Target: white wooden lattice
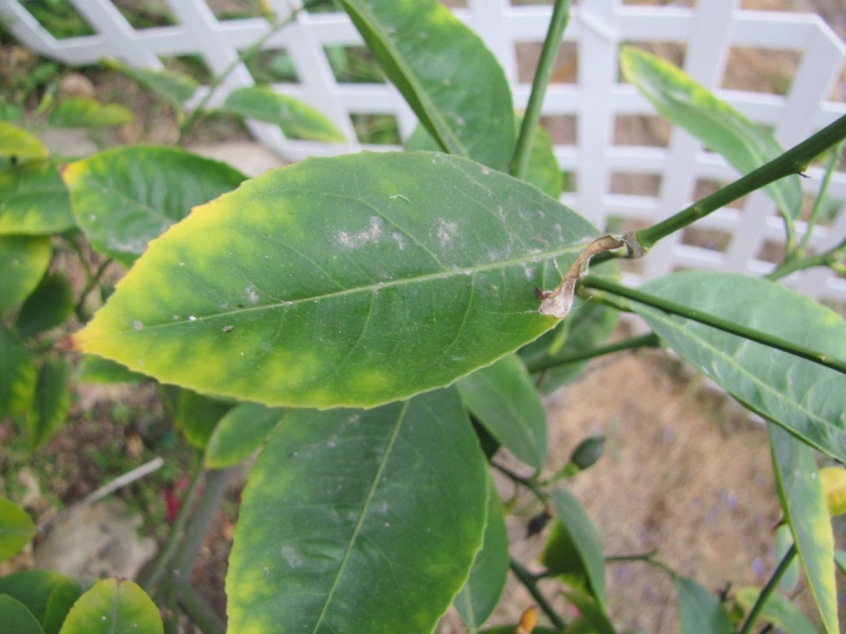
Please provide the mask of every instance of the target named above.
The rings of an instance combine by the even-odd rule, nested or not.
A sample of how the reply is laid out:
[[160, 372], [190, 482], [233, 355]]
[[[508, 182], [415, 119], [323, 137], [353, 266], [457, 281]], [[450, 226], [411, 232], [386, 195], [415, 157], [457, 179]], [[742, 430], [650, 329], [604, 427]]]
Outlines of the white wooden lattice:
[[[846, 113], [846, 87], [835, 95], [837, 81], [843, 72], [846, 47], [817, 15], [744, 11], [737, 0], [700, 0], [695, 8], [626, 5], [617, 0], [583, 0], [574, 10], [565, 40], [578, 47], [576, 83], [551, 85], [544, 103], [544, 114], [576, 117], [576, 144], [555, 146], [556, 155], [562, 170], [572, 174], [576, 185], [561, 200], [602, 227], [611, 216], [647, 225], [689, 205], [698, 179], [730, 181], [736, 172], [682, 130], [674, 130], [667, 148], [615, 144], [615, 119], [622, 116], [655, 114], [652, 108], [630, 85], [618, 83], [618, 49], [626, 41], [677, 43], [685, 44], [685, 71], [750, 117], [773, 128], [782, 146], [789, 147]], [[93, 64], [103, 57], [115, 57], [135, 66], [162, 68], [161, 57], [200, 54], [213, 73], [220, 73], [238, 58], [238, 54], [268, 32], [268, 23], [262, 18], [218, 20], [204, 0], [166, 0], [179, 25], [135, 30], [109, 0], [69, 0], [97, 34], [58, 41], [36, 21], [18, 0], [0, 0], [0, 16], [19, 40], [32, 49], [70, 65]], [[276, 85], [277, 90], [305, 100], [325, 113], [349, 139], [357, 139], [349, 116], [354, 113], [394, 115], [404, 139], [416, 126], [415, 117], [392, 86], [385, 84], [348, 84], [336, 82], [324, 52], [326, 45], [360, 45], [361, 39], [344, 14], [303, 14], [290, 26], [267, 40], [265, 49], [287, 49], [301, 83]], [[702, 227], [730, 235], [727, 248], [719, 250], [686, 244], [681, 234], [660, 242], [630, 281], [657, 276], [678, 268], [704, 268], [761, 274], [773, 266], [758, 258], [763, 244], [782, 244], [784, 230], [771, 202], [763, 193], [755, 193], [739, 209], [723, 209], [700, 222]], [[481, 36], [501, 63], [512, 86], [516, 108], [525, 107], [530, 87], [518, 79], [516, 43], [543, 41], [551, 12], [551, 6], [512, 5], [506, 0], [469, 0], [455, 13]], [[802, 58], [785, 96], [721, 88], [730, 47], [796, 51]], [[249, 127], [257, 138], [288, 160], [363, 149], [357, 141], [341, 147], [285, 139], [277, 127], [250, 121]], [[813, 297], [846, 307], [846, 280], [821, 268], [793, 276], [788, 282]], [[612, 174], [660, 175], [661, 183], [656, 196], [612, 193]], [[828, 227], [816, 227], [811, 243], [818, 250], [830, 248], [846, 237], [846, 214], [843, 210]], [[230, 90], [255, 83], [246, 66], [239, 63], [211, 102], [219, 104]], [[834, 177], [830, 190], [832, 197], [846, 201], [846, 171]], [[287, 15], [297, 4], [295, 0], [269, 0], [279, 17]], [[810, 195], [816, 193], [821, 172], [811, 169], [803, 184]]]

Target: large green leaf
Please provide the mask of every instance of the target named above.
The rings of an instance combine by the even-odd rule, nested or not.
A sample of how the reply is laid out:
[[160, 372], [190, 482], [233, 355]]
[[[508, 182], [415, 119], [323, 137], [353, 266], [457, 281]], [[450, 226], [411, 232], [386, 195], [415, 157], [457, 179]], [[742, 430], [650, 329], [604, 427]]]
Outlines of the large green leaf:
[[2, 617], [3, 627], [7, 631], [16, 634], [42, 634], [43, 631], [40, 624], [33, 614], [22, 602], [7, 594], [0, 594], [0, 617]]
[[206, 467], [214, 469], [231, 466], [245, 459], [262, 445], [270, 433], [283, 419], [287, 411], [279, 408], [271, 408], [255, 403], [241, 403], [225, 414], [214, 428], [206, 446], [204, 459]]
[[[724, 158], [742, 173], [747, 173], [780, 155], [784, 151], [769, 131], [754, 122], [696, 82], [677, 67], [651, 54], [632, 48], [624, 48], [621, 53], [621, 69], [625, 77], [671, 122], [682, 127]], [[767, 186], [765, 190], [775, 202], [787, 222], [791, 223], [801, 212], [803, 196], [798, 176], [791, 176]]]
[[104, 579], [96, 584], [82, 595], [72, 607], [60, 631], [61, 634], [121, 634], [131, 632], [135, 634], [162, 634], [163, 627], [158, 608], [149, 596], [135, 583], [126, 579]]
[[483, 538], [486, 510], [487, 477], [485, 462], [460, 399], [453, 390], [442, 390], [372, 410], [296, 411], [277, 428], [252, 471], [244, 496], [226, 581], [230, 630], [240, 632], [430, 632], [463, 584]]
[[[788, 599], [774, 592], [768, 598], [759, 616], [759, 621], [773, 624], [782, 631], [792, 634], [811, 634], [819, 631], [817, 627], [804, 615], [799, 607]], [[736, 603], [748, 614], [758, 599], [761, 589], [756, 587], [744, 587], [736, 590], [734, 594]]]
[[272, 89], [260, 87], [246, 87], [231, 91], [220, 110], [243, 117], [248, 117], [278, 125], [286, 136], [290, 138], [342, 143], [346, 140], [344, 136], [326, 116], [301, 100], [276, 92]]
[[529, 185], [466, 159], [431, 153], [365, 153], [325, 159], [312, 159], [268, 173], [199, 209], [156, 241], [122, 281], [108, 303], [74, 339], [78, 349], [110, 358], [169, 383], [266, 404], [316, 407], [377, 405], [444, 385], [511, 352], [553, 326], [556, 320], [539, 314], [535, 287], [552, 288], [561, 280], [553, 260], [564, 270], [599, 232], [584, 219]]
[[71, 581], [68, 577], [57, 572], [48, 570], [22, 570], [0, 578], [0, 595], [5, 594], [10, 595], [25, 605], [32, 613], [39, 623], [43, 623], [48, 606], [50, 597], [55, 588], [61, 584]]
[[507, 170], [514, 144], [513, 109], [509, 85], [501, 67], [479, 37], [436, 0], [340, 0], [387, 76], [396, 86], [420, 120], [444, 151], [473, 159], [501, 171]]
[[0, 323], [0, 420], [8, 416], [25, 412], [31, 406], [37, 378], [37, 371], [32, 357], [24, 347], [17, 334], [7, 328]]
[[779, 427], [770, 424], [770, 437], [775, 475], [782, 508], [793, 535], [798, 555], [805, 572], [805, 576], [826, 630], [830, 634], [839, 633], [837, 597], [834, 556], [834, 539], [829, 511], [819, 476], [813, 450]]
[[76, 221], [71, 210], [69, 194], [59, 173], [61, 161], [54, 159], [33, 161], [18, 165], [13, 165], [0, 171], [0, 235], [9, 234], [35, 235], [56, 234], [70, 229], [76, 225]]
[[0, 121], [0, 158], [13, 158], [20, 163], [46, 158], [49, 154], [49, 150], [36, 136], [18, 127], [4, 121]]
[[60, 325], [66, 321], [74, 312], [74, 302], [73, 291], [69, 282], [63, 275], [56, 273], [44, 277], [38, 286], [27, 298], [21, 307], [16, 320], [16, 328], [21, 337], [25, 339], [36, 335]]
[[134, 116], [131, 110], [119, 104], [110, 104], [104, 105], [94, 99], [83, 97], [76, 97], [67, 99], [58, 104], [51, 113], [49, 119], [50, 126], [72, 128], [76, 127], [91, 128], [121, 125], [132, 121]]
[[24, 547], [35, 535], [35, 524], [24, 510], [6, 498], [0, 497], [0, 561], [5, 561], [21, 551]]
[[37, 286], [49, 264], [52, 253], [48, 237], [15, 236], [0, 236], [0, 270], [4, 271], [0, 279], [0, 313], [22, 302]]
[[476, 418], [484, 425], [493, 437], [525, 463], [539, 469], [544, 465], [547, 451], [547, 433], [545, 412], [539, 396], [523, 363], [517, 355], [512, 354], [459, 380], [456, 385], [462, 398]]
[[718, 598], [693, 580], [685, 577], [676, 577], [675, 584], [678, 606], [681, 634], [733, 634], [735, 630], [726, 610]]
[[70, 372], [64, 361], [47, 359], [39, 369], [35, 392], [28, 418], [28, 429], [30, 436], [29, 448], [32, 453], [43, 446], [67, 420], [71, 399]]
[[[781, 426], [821, 450], [840, 460], [846, 460], [846, 377], [837, 371], [745, 339], [639, 304], [634, 304], [635, 309], [661, 338], [682, 357], [721, 386], [747, 407]], [[846, 359], [846, 321], [833, 311], [796, 292], [770, 281], [735, 274], [700, 271], [689, 271], [669, 275], [643, 284], [642, 290], [649, 293], [832, 355]]]
[[170, 104], [178, 111], [182, 109], [182, 104], [193, 96], [198, 86], [198, 82], [188, 75], [172, 71], [162, 70], [154, 70], [129, 66], [117, 60], [111, 59], [104, 59], [102, 63], [107, 67], [122, 73], [126, 75]]
[[107, 150], [66, 166], [62, 175], [71, 195], [71, 204], [79, 225], [95, 248], [129, 266], [145, 249], [148, 242], [163, 232], [175, 222], [187, 216], [193, 207], [209, 201], [235, 188], [245, 178], [242, 174], [225, 164], [174, 148], [137, 145]]

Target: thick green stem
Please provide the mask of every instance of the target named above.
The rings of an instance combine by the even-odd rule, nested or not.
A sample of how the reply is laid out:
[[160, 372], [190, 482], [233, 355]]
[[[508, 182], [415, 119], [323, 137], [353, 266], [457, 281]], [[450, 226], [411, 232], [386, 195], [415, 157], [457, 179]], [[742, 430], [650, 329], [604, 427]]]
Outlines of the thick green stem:
[[205, 634], [225, 634], [226, 629], [226, 625], [217, 615], [205, 601], [194, 589], [189, 583], [184, 583], [179, 585], [178, 589], [179, 595], [179, 604], [182, 609], [196, 626]]
[[554, 610], [550, 604], [540, 591], [535, 576], [526, 569], [518, 562], [512, 558], [510, 560], [510, 568], [521, 582], [526, 588], [555, 627], [556, 629], [561, 630], [565, 627], [565, 623], [561, 618]]
[[660, 345], [660, 340], [653, 332], [648, 334], [629, 338], [621, 341], [588, 350], [581, 353], [556, 357], [548, 357], [527, 365], [528, 372], [535, 373], [566, 364], [589, 360], [598, 357], [622, 351], [646, 347], [656, 347]]
[[813, 159], [846, 138], [846, 115], [834, 122], [778, 157], [716, 192], [696, 202], [684, 210], [651, 227], [636, 232], [629, 240], [633, 245], [635, 253], [645, 253], [661, 239], [687, 226], [722, 207], [771, 183], [784, 177], [803, 172]]
[[527, 171], [536, 129], [539, 121], [547, 88], [550, 81], [565, 29], [569, 21], [570, 13], [570, 0], [556, 0], [534, 80], [526, 111], [524, 115], [511, 164], [511, 174], [518, 178], [524, 178]]
[[740, 634], [750, 634], [758, 617], [767, 601], [777, 587], [781, 579], [788, 569], [797, 553], [795, 542], [782, 558], [773, 574], [766, 585], [762, 590], [747, 617], [739, 633]]
[[765, 345], [811, 361], [823, 366], [834, 369], [842, 373], [846, 373], [846, 361], [786, 340], [715, 316], [705, 312], [618, 284], [606, 278], [589, 276], [580, 281], [586, 287], [599, 289], [658, 309], [670, 314], [674, 314]]

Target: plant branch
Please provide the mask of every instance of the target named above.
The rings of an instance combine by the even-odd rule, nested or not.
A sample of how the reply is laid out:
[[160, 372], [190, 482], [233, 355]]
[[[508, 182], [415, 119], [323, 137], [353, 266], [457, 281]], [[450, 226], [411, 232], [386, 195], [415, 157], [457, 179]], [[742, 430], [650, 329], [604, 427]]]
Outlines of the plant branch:
[[846, 374], [846, 361], [770, 334], [765, 333], [731, 321], [717, 317], [703, 311], [663, 299], [659, 297], [623, 286], [605, 278], [589, 276], [580, 281], [587, 288], [597, 288], [608, 292], [663, 311], [670, 314], [674, 314], [785, 352]]
[[845, 115], [773, 160], [758, 168], [716, 192], [698, 201], [676, 214], [648, 228], [635, 232], [626, 238], [635, 256], [645, 253], [661, 239], [687, 226], [718, 209], [775, 181], [787, 176], [802, 173], [813, 159], [846, 138], [846, 115]]
[[511, 174], [518, 178], [524, 178], [528, 168], [534, 138], [547, 88], [550, 81], [565, 29], [569, 21], [570, 13], [570, 0], [556, 0], [533, 83], [526, 111], [523, 118], [511, 163]]
[[561, 630], [565, 627], [565, 623], [552, 607], [540, 591], [538, 586], [536, 577], [513, 558], [510, 558], [510, 567], [519, 580], [526, 588], [552, 623], [556, 629]]
[[773, 574], [766, 585], [762, 590], [744, 622], [744, 623], [738, 634], [749, 634], [753, 627], [764, 606], [790, 565], [797, 553], [795, 542], [782, 558]]
[[179, 594], [179, 605], [197, 627], [205, 634], [225, 634], [226, 625], [217, 615], [200, 595], [196, 591], [189, 583], [183, 583], [178, 585], [177, 590]]
[[828, 251], [810, 256], [789, 258], [764, 277], [771, 280], [777, 280], [799, 270], [820, 266], [835, 268], [839, 265], [846, 263], [846, 237], [840, 243]]
[[510, 469], [504, 466], [494, 462], [490, 462], [491, 466], [499, 471], [514, 482], [527, 488], [542, 502], [546, 503], [548, 496], [546, 493], [540, 489], [536, 483], [531, 479], [521, 476]]
[[835, 170], [844, 145], [842, 141], [830, 151], [824, 175], [809, 218], [803, 238], [798, 248], [793, 252], [788, 252], [788, 261], [795, 254], [801, 256], [805, 254], [814, 228], [825, 203], [830, 182]]
[[577, 362], [589, 360], [598, 357], [622, 351], [635, 349], [643, 347], [658, 347], [661, 341], [653, 332], [644, 335], [632, 337], [618, 342], [598, 347], [579, 353], [557, 357], [548, 357], [527, 365], [527, 369], [532, 373], [541, 372], [552, 368]]

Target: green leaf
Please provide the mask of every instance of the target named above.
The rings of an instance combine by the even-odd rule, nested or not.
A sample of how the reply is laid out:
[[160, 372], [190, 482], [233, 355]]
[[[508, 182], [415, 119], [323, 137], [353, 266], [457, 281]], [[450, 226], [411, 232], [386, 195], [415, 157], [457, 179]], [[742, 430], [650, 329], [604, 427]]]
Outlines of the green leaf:
[[6, 561], [22, 550], [35, 535], [36, 529], [34, 522], [23, 509], [6, 498], [0, 497], [0, 561]]
[[44, 630], [45, 634], [58, 634], [72, 607], [75, 603], [83, 594], [83, 588], [76, 580], [66, 580], [57, 584], [53, 589], [48, 600], [44, 621]]
[[[555, 530], [551, 535], [543, 553], [542, 561], [549, 569], [551, 573], [568, 575], [581, 572], [585, 575], [590, 593], [595, 597], [601, 609], [605, 610], [605, 572], [602, 539], [598, 527], [576, 498], [566, 490], [561, 489], [552, 492], [551, 501], [556, 520], [554, 526]], [[576, 563], [580, 570], [573, 567]]]
[[104, 105], [94, 99], [83, 97], [67, 98], [57, 105], [50, 115], [49, 124], [54, 127], [73, 128], [79, 127], [86, 128], [91, 128], [121, 125], [132, 121], [134, 116], [131, 110], [119, 104], [110, 104]]
[[[837, 371], [768, 347], [662, 311], [635, 303], [633, 307], [659, 336], [684, 359], [717, 383], [748, 408], [789, 431], [824, 452], [842, 461], [846, 460], [846, 378]], [[846, 321], [833, 311], [796, 292], [769, 281], [735, 274], [700, 271], [688, 271], [673, 274], [648, 282], [641, 287], [643, 291], [711, 314], [840, 358], [846, 357]]]
[[597, 634], [615, 634], [614, 626], [601, 603], [595, 597], [575, 589], [563, 592], [568, 601], [578, 609], [579, 617], [568, 625], [564, 632], [568, 634], [584, 633]]
[[506, 172], [515, 141], [512, 103], [509, 85], [502, 69], [479, 37], [436, 0], [340, 0], [378, 62], [440, 147], [451, 154], [471, 158], [500, 171]]
[[792, 532], [798, 555], [804, 569], [807, 582], [827, 632], [833, 634], [839, 631], [834, 556], [834, 540], [830, 516], [819, 477], [813, 450], [780, 428], [770, 424], [770, 437], [774, 470], [783, 512]]
[[[818, 632], [818, 628], [802, 613], [801, 609], [788, 599], [774, 592], [769, 597], [760, 614], [759, 619], [772, 624], [780, 630], [793, 634], [804, 634]], [[744, 587], [736, 590], [734, 594], [735, 600], [743, 609], [746, 614], [750, 611], [756, 602], [761, 590], [756, 587]]]
[[275, 431], [253, 469], [245, 492], [227, 575], [229, 629], [239, 632], [426, 632], [431, 631], [465, 581], [483, 537], [486, 513], [487, 467], [460, 399], [453, 390], [440, 390], [407, 401], [369, 410], [295, 411]]
[[107, 384], [110, 383], [137, 382], [144, 379], [144, 375], [131, 371], [124, 366], [113, 361], [96, 356], [90, 355], [84, 355], [80, 364], [77, 378], [80, 382], [101, 383]]
[[145, 250], [149, 241], [163, 233], [169, 226], [187, 216], [193, 207], [209, 201], [235, 188], [246, 177], [227, 165], [174, 148], [149, 146], [132, 146], [106, 150], [86, 159], [69, 164], [62, 174], [71, 196], [71, 204], [79, 225], [95, 248], [128, 266]]
[[180, 395], [177, 410], [175, 423], [177, 428], [182, 430], [189, 442], [196, 447], [204, 448], [218, 423], [234, 406], [230, 403], [226, 403], [183, 389]]
[[43, 632], [41, 625], [29, 609], [20, 601], [6, 594], [0, 594], [0, 615], [2, 619], [4, 629], [15, 634], [42, 634]]
[[233, 408], [223, 416], [215, 427], [206, 445], [204, 460], [206, 468], [217, 469], [234, 465], [247, 458], [262, 445], [272, 430], [282, 421], [286, 414], [286, 410], [278, 408], [271, 408], [255, 403], [241, 403]]
[[[519, 624], [512, 624], [514, 625], [502, 626], [480, 630], [480, 634], [514, 634]], [[539, 626], [532, 629], [532, 634], [560, 634], [559, 630], [548, 627]]]
[[30, 435], [29, 452], [34, 452], [44, 445], [67, 420], [70, 406], [71, 398], [70, 372], [68, 367], [63, 361], [48, 359], [42, 365], [39, 370], [34, 399], [28, 417], [28, 430]]
[[835, 561], [839, 569], [846, 575], [846, 551], [837, 549], [835, 552]]
[[31, 356], [23, 346], [17, 334], [0, 324], [0, 419], [27, 411], [32, 402], [37, 380], [37, 371]]
[[472, 413], [500, 443], [510, 450], [519, 459], [538, 470], [544, 465], [547, 451], [547, 432], [545, 411], [529, 374], [519, 357], [512, 354], [459, 380], [456, 385], [462, 398]]
[[677, 595], [681, 634], [733, 634], [735, 630], [723, 605], [716, 596], [691, 579], [683, 577], [678, 577], [674, 580]]
[[174, 107], [178, 111], [182, 111], [183, 103], [192, 97], [197, 89], [198, 83], [192, 77], [178, 72], [141, 68], [128, 66], [119, 61], [112, 59], [105, 59], [101, 62], [108, 68], [118, 71], [129, 77], [145, 88], [149, 90]]
[[35, 289], [42, 278], [49, 264], [52, 254], [48, 237], [12, 236], [0, 236], [0, 270], [4, 271], [0, 279], [0, 313], [19, 304]]
[[[794, 540], [791, 528], [787, 523], [781, 523], [776, 529], [775, 560], [780, 561], [794, 545]], [[796, 588], [800, 579], [800, 562], [794, 557], [779, 581], [778, 589], [785, 594], [791, 594]]]
[[12, 158], [21, 163], [34, 160], [45, 158], [49, 155], [49, 150], [36, 136], [18, 127], [4, 121], [0, 121], [0, 158]]
[[83, 594], [71, 609], [61, 630], [61, 634], [117, 634], [127, 632], [135, 634], [162, 634], [163, 627], [158, 608], [144, 591], [135, 583], [126, 579], [103, 579]]
[[[782, 154], [783, 150], [772, 134], [714, 95], [675, 66], [651, 54], [632, 48], [624, 48], [621, 53], [621, 69], [625, 78], [630, 82], [672, 123], [682, 127], [724, 158], [743, 174], [747, 173]], [[769, 185], [764, 189], [777, 205], [789, 227], [801, 211], [803, 196], [798, 176], [791, 176]]]
[[7, 594], [21, 602], [34, 616], [39, 623], [43, 623], [51, 594], [58, 585], [71, 581], [68, 577], [57, 572], [46, 570], [22, 570], [0, 578], [0, 595]]
[[71, 210], [69, 195], [59, 172], [62, 161], [52, 159], [32, 161], [0, 170], [0, 235], [12, 234], [35, 235], [57, 234], [75, 227], [76, 221]]
[[535, 287], [552, 288], [561, 280], [552, 259], [564, 270], [599, 232], [585, 220], [532, 186], [464, 159], [431, 153], [364, 153], [325, 159], [310, 159], [249, 181], [234, 192], [200, 208], [156, 241], [117, 287], [117, 291], [73, 341], [78, 349], [110, 358], [169, 383], [270, 405], [318, 407], [378, 405], [444, 385], [515, 350], [557, 323], [539, 313]]
[[281, 128], [286, 137], [290, 138], [342, 143], [346, 141], [343, 133], [338, 130], [329, 118], [301, 100], [276, 92], [272, 89], [260, 87], [246, 87], [231, 91], [220, 110], [239, 116], [251, 118], [275, 124]]
[[64, 323], [74, 313], [74, 301], [73, 292], [70, 284], [63, 275], [57, 273], [46, 276], [37, 287], [27, 298], [21, 308], [16, 320], [16, 328], [21, 337], [26, 339], [51, 329]]
[[498, 604], [506, 583], [509, 566], [508, 536], [502, 504], [496, 491], [493, 481], [489, 479], [489, 488], [487, 518], [482, 549], [477, 554], [466, 583], [454, 600], [454, 604], [464, 623], [471, 629], [479, 628], [490, 616]]

